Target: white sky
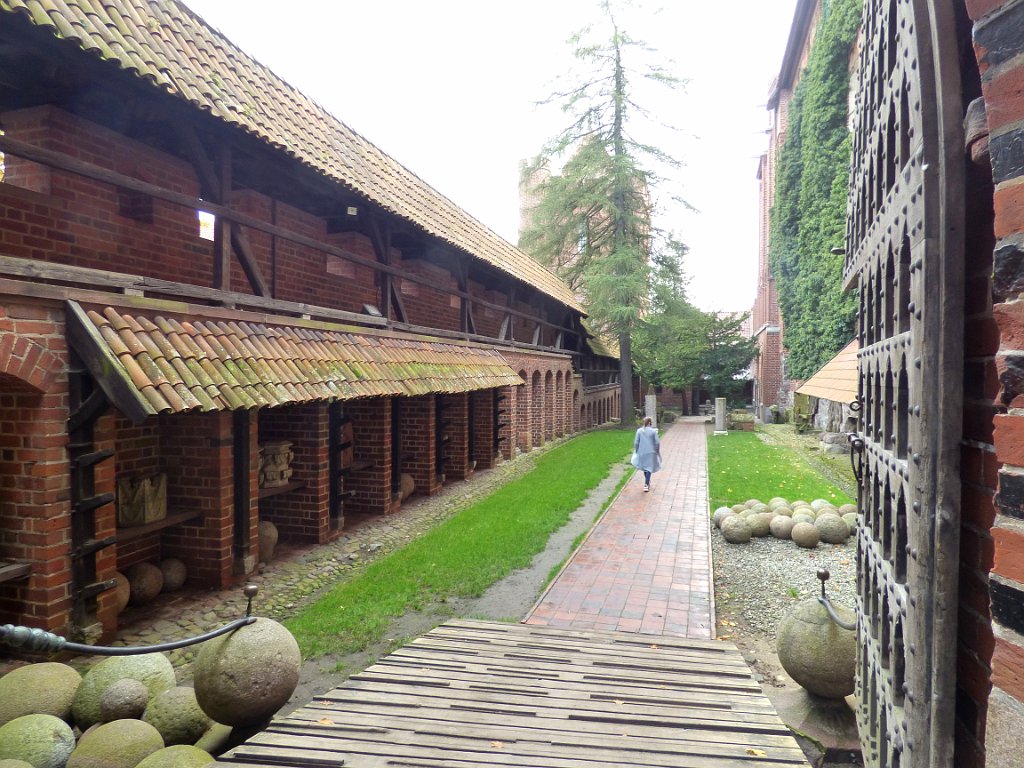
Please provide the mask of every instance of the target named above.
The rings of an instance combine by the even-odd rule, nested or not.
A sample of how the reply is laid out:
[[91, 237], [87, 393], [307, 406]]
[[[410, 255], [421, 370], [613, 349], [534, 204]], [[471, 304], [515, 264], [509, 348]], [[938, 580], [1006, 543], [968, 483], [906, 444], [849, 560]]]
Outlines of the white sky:
[[[518, 240], [518, 161], [532, 155], [566, 123], [558, 109], [533, 107], [552, 92], [555, 79], [574, 65], [567, 38], [598, 15], [598, 0], [295, 0], [183, 0], [213, 27], [510, 242]], [[780, 66], [796, 0], [735, 0], [725, 3], [667, 0], [664, 12], [635, 8], [619, 26], [658, 50], [671, 72], [689, 81], [683, 91], [659, 93], [658, 102], [644, 102], [664, 122], [682, 129], [658, 143], [685, 164], [661, 191], [684, 198], [698, 212], [668, 211], [658, 224], [673, 231], [691, 248], [683, 269], [691, 278], [689, 297], [704, 310], [749, 311], [755, 295], [758, 240], [756, 161], [766, 145], [768, 87]]]

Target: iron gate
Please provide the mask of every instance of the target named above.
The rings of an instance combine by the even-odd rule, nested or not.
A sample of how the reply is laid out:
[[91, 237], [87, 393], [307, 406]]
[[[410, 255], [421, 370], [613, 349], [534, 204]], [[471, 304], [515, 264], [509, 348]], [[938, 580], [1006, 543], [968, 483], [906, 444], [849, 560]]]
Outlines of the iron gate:
[[859, 496], [864, 521], [858, 532], [858, 720], [866, 765], [930, 767], [952, 765], [959, 524], [959, 448], [962, 394], [962, 300], [963, 138], [954, 3], [944, 0], [865, 0], [854, 116], [853, 147], [846, 243], [845, 284], [859, 287], [859, 367], [861, 474]]

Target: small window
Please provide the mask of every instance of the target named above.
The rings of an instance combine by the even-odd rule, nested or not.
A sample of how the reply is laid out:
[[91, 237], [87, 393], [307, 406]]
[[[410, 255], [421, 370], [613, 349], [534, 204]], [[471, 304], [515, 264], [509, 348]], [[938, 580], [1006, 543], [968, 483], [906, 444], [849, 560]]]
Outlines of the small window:
[[199, 237], [212, 242], [215, 238], [214, 234], [215, 228], [216, 218], [214, 214], [204, 211], [197, 211], [197, 217], [199, 224]]

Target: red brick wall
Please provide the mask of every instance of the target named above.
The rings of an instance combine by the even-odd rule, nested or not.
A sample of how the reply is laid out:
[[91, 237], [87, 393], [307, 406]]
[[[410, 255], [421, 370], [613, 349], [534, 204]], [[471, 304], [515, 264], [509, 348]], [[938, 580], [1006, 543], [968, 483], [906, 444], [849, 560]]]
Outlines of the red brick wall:
[[293, 452], [291, 480], [306, 483], [303, 488], [264, 498], [259, 503], [259, 518], [274, 523], [282, 540], [325, 544], [331, 537], [329, 513], [329, 444], [328, 411], [325, 403], [304, 404], [262, 410], [259, 415], [259, 441], [260, 445], [273, 441], [289, 441]]
[[415, 481], [417, 494], [431, 495], [440, 489], [440, 481], [436, 472], [436, 450], [435, 439], [436, 399], [434, 395], [416, 397], [403, 399], [400, 405], [399, 438], [401, 443], [399, 450], [403, 456], [402, 471], [412, 476]]
[[497, 454], [494, 449], [495, 408], [499, 406], [496, 397], [496, 390], [490, 389], [476, 391], [469, 394], [468, 416], [471, 421], [474, 434], [473, 449], [470, 460], [475, 463], [474, 469], [489, 469], [495, 466]]
[[[203, 516], [195, 521], [166, 529], [162, 536], [163, 556], [180, 558], [188, 567], [190, 581], [200, 586], [221, 587], [232, 584], [234, 571], [233, 554], [234, 507], [233, 490], [233, 443], [232, 414], [228, 412], [159, 417], [162, 438], [162, 450], [168, 477], [168, 508], [176, 510], [199, 510]], [[251, 546], [255, 546], [255, 537], [250, 529]]]
[[69, 628], [71, 578], [69, 554], [70, 548], [67, 441], [68, 401], [63, 367], [66, 353], [60, 307], [12, 299], [0, 308], [0, 555], [30, 562], [33, 568], [29, 579], [0, 583], [0, 620], [63, 632]]
[[440, 410], [438, 416], [442, 420], [445, 441], [443, 447], [444, 474], [446, 483], [456, 480], [463, 480], [471, 474], [469, 450], [469, 399], [467, 393], [451, 394], [438, 397], [438, 406]]
[[372, 467], [345, 475], [345, 490], [355, 490], [356, 495], [345, 502], [345, 513], [384, 514], [392, 512], [392, 439], [391, 426], [394, 401], [390, 398], [377, 398], [368, 400], [357, 400], [345, 404], [345, 414], [353, 418], [353, 460], [359, 462], [372, 462]]
[[[212, 282], [212, 244], [199, 238], [195, 211], [153, 200], [153, 223], [144, 223], [122, 215], [118, 188], [57, 170], [50, 170], [49, 195], [25, 194], [9, 184], [0, 184], [0, 249], [5, 255], [150, 276], [209, 287]], [[182, 193], [198, 196], [199, 188], [188, 164], [55, 108], [37, 107], [4, 114], [4, 126], [9, 136]], [[6, 161], [17, 179], [19, 158], [9, 156]]]
[[[1024, 104], [1020, 97], [1024, 72], [1024, 4], [1007, 0], [967, 0], [986, 111], [992, 180], [972, 178], [969, 189], [968, 265], [963, 475], [964, 491], [961, 567], [960, 643], [958, 693], [957, 753], [960, 765], [981, 766], [986, 760], [1009, 765], [1019, 760], [1019, 734], [1024, 725], [1024, 574], [1024, 424], [1024, 375], [1024, 304], [1019, 297], [1024, 286], [1024, 183], [1024, 169], [1019, 160]], [[992, 716], [987, 669], [990, 665], [992, 685], [1017, 704], [999, 714], [1011, 743], [986, 742], [986, 723]]]

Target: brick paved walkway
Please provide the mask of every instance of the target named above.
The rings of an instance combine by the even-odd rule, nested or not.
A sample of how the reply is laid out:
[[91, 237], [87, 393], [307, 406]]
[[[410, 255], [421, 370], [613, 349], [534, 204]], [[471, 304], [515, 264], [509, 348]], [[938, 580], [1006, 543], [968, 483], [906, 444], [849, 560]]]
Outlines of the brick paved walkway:
[[692, 417], [676, 421], [662, 436], [663, 469], [653, 476], [650, 493], [643, 493], [643, 474], [637, 471], [556, 580], [527, 617], [524, 623], [585, 630], [596, 629], [703, 638], [714, 637], [714, 618], [707, 491], [706, 432], [704, 418]]

